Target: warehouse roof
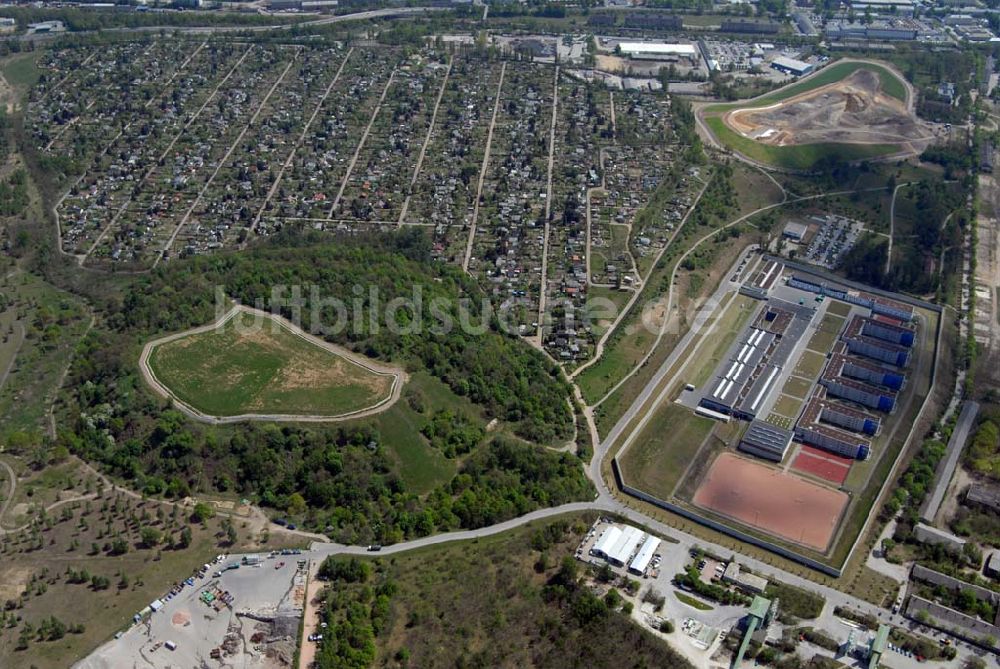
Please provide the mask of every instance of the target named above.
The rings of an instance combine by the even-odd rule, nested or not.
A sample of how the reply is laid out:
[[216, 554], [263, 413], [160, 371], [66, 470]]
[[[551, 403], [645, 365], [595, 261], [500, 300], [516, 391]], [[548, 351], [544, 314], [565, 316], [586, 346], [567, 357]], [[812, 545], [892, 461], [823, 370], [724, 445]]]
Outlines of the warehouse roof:
[[635, 42], [623, 42], [618, 45], [621, 52], [626, 53], [648, 53], [668, 55], [674, 55], [695, 56], [696, 52], [695, 46], [690, 44], [655, 43]]

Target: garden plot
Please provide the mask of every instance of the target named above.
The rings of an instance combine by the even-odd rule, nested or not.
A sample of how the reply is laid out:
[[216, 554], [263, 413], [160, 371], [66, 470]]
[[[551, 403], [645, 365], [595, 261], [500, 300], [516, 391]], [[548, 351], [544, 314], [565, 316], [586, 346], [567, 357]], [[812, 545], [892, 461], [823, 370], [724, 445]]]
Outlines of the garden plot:
[[57, 132], [43, 149], [48, 155], [71, 158], [81, 169], [91, 165], [94, 159], [103, 153], [109, 142], [109, 132], [122, 130], [123, 119], [131, 119], [140, 114], [154, 101], [185, 61], [186, 55], [198, 47], [155, 41], [140, 51], [122, 49], [114, 65], [103, 69], [96, 81], [78, 81], [76, 86], [84, 91], [76, 115]]
[[261, 221], [262, 232], [266, 232], [285, 218], [306, 220], [319, 228], [326, 227], [330, 205], [341, 187], [361, 136], [369, 123], [387, 82], [397, 62], [397, 56], [391, 51], [354, 49], [347, 58], [339, 77], [291, 163], [285, 171], [271, 210]]
[[112, 231], [98, 242], [87, 261], [95, 265], [112, 261], [145, 267], [170, 254], [173, 238], [214, 178], [214, 174], [283, 73], [291, 55], [282, 48], [255, 47], [242, 58], [228, 76], [199, 109], [192, 121], [168, 148], [159, 163], [137, 187], [138, 193], [126, 206], [126, 211]]
[[329, 217], [336, 220], [354, 220], [393, 223], [398, 221], [422, 145], [429, 130], [436, 101], [448, 69], [444, 58], [414, 54], [397, 68], [368, 133], [362, 136], [356, 161], [347, 178], [346, 185], [331, 209]]
[[464, 253], [468, 228], [471, 222], [489, 126], [496, 97], [501, 68], [494, 63], [456, 56], [443, 97], [424, 162], [413, 189], [405, 222], [434, 224], [438, 256], [453, 262], [460, 262]]
[[282, 166], [302, 132], [304, 125], [322, 99], [344, 56], [344, 51], [334, 49], [310, 50], [300, 55], [281, 79], [275, 91], [261, 106], [227, 160], [223, 162], [206, 194], [198, 200], [187, 222], [179, 231], [173, 246], [175, 252], [190, 254], [203, 252], [236, 242], [243, 242], [251, 232], [258, 212], [262, 209]]
[[586, 258], [587, 235], [586, 224], [586, 205], [588, 188], [599, 185], [599, 155], [601, 130], [610, 122], [605, 113], [606, 105], [602, 106], [606, 93], [599, 94], [583, 84], [568, 79], [560, 82], [555, 134], [551, 213], [549, 221], [548, 259], [544, 287], [546, 291], [545, 312], [542, 319], [546, 326], [545, 337], [561, 344], [555, 354], [565, 360], [589, 357], [593, 342], [588, 336], [569, 342], [570, 332], [576, 332], [578, 323], [585, 311], [588, 272]]
[[121, 127], [120, 133], [110, 141], [88, 170], [70, 190], [58, 209], [62, 235], [63, 250], [75, 254], [87, 254], [94, 244], [125, 212], [125, 207], [141, 183], [152, 173], [167, 150], [188, 125], [193, 122], [199, 109], [212, 95], [214, 89], [247, 51], [247, 47], [236, 45], [231, 47], [198, 49], [185, 61], [185, 65], [154, 98]]
[[506, 69], [501, 106], [497, 118], [475, 234], [473, 238], [469, 270], [493, 284], [492, 294], [497, 301], [505, 304], [509, 310], [508, 322], [525, 334], [536, 328], [544, 235], [549, 139], [553, 97], [553, 73], [551, 68], [542, 68], [522, 63], [509, 63]]

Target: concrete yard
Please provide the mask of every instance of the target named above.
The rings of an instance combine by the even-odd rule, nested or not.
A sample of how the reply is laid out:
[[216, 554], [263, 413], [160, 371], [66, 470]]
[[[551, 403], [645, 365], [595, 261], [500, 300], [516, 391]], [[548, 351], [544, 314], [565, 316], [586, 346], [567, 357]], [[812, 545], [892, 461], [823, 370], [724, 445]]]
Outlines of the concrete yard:
[[[296, 649], [296, 636], [303, 609], [305, 593], [305, 571], [298, 566], [301, 554], [266, 558], [257, 566], [245, 566], [213, 576], [223, 566], [240, 560], [230, 558], [212, 567], [205, 576], [164, 602], [162, 609], [150, 615], [147, 623], [133, 626], [119, 638], [110, 641], [76, 665], [76, 669], [113, 669], [136, 666], [159, 667], [237, 666], [258, 669], [287, 666], [278, 657], [290, 661]], [[233, 603], [217, 611], [200, 599], [203, 592], [214, 587], [233, 594]], [[224, 644], [227, 635], [232, 653], [222, 652], [222, 660], [212, 658], [212, 652]], [[274, 619], [274, 629], [260, 621]], [[168, 640], [177, 645], [173, 651], [167, 647]], [[273, 637], [282, 639], [273, 643], [265, 643]], [[263, 636], [263, 641], [251, 641], [259, 636]]]

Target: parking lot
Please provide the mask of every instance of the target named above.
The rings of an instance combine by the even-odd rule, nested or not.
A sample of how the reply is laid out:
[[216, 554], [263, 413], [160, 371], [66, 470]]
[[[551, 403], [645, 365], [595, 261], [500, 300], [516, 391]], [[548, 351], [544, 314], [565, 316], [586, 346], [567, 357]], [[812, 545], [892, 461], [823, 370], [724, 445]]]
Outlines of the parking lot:
[[811, 226], [819, 226], [804, 255], [809, 262], [830, 269], [835, 269], [839, 264], [841, 259], [857, 242], [864, 230], [864, 226], [861, 222], [834, 215], [810, 217], [809, 222]]

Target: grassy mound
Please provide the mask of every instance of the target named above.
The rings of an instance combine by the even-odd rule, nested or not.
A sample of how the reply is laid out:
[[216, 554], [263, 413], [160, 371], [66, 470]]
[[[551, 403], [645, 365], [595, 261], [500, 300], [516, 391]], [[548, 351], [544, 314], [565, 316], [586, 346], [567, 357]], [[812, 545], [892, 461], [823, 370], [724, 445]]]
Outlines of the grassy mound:
[[369, 408], [388, 398], [392, 390], [392, 375], [380, 373], [339, 355], [295, 333], [277, 319], [269, 317], [256, 322], [253, 313], [241, 311], [219, 328], [192, 334], [157, 345], [150, 356], [150, 367], [159, 381], [181, 401], [206, 414], [214, 416], [233, 416], [246, 414], [339, 416]]

